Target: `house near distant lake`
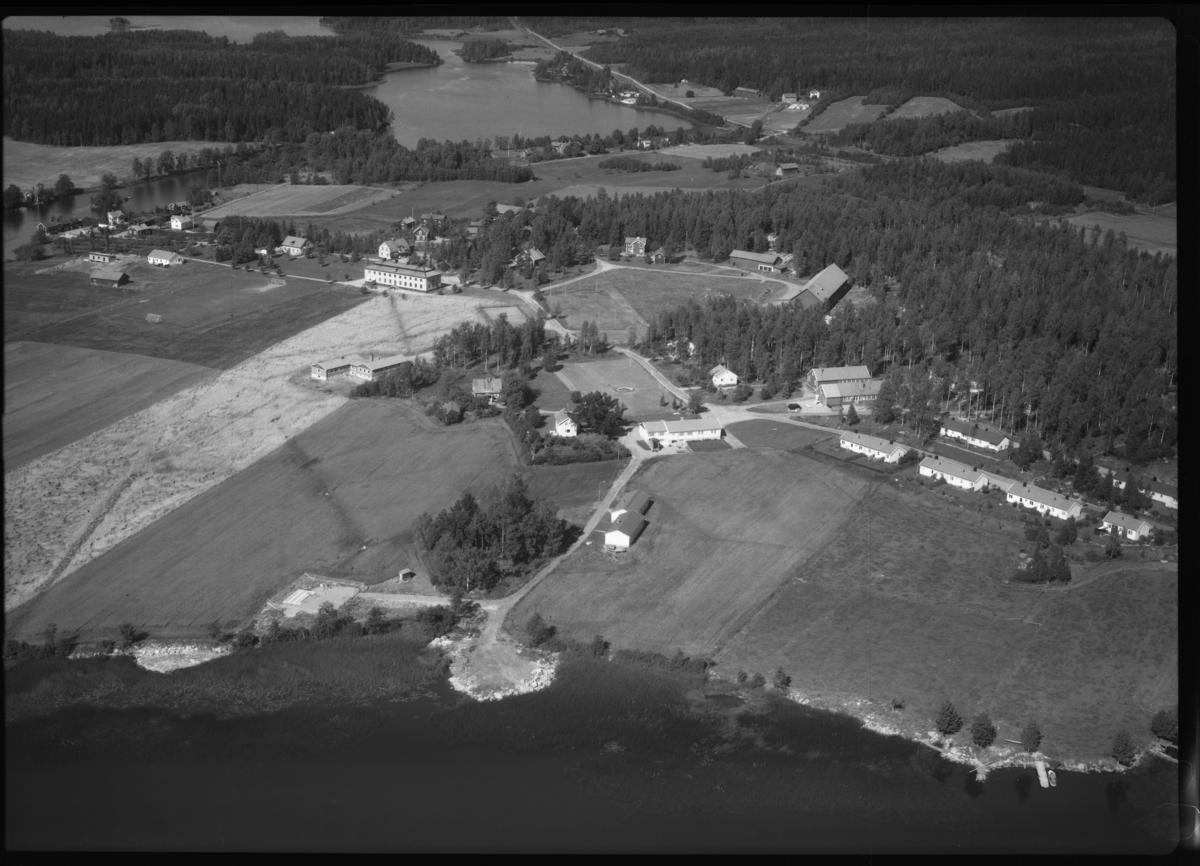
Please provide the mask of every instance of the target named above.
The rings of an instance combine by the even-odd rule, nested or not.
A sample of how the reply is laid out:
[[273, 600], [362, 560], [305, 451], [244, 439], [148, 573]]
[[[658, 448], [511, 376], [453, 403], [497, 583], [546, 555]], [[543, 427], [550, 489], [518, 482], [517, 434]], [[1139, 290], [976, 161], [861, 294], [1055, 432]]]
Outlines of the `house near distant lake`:
[[827, 311], [832, 309], [853, 286], [849, 277], [837, 264], [831, 264], [807, 282], [796, 298], [806, 310], [814, 306], [821, 306]]
[[555, 412], [553, 417], [554, 423], [554, 435], [565, 438], [569, 438], [576, 437], [578, 431], [576, 422], [571, 418], [566, 409]]
[[170, 223], [172, 230], [181, 231], [193, 228], [194, 224], [194, 220], [191, 216], [183, 215], [175, 215], [171, 217]]
[[735, 250], [730, 253], [729, 259], [732, 264], [745, 270], [779, 274], [785, 271], [786, 267], [778, 253], [773, 252], [757, 253], [741, 250]]
[[311, 242], [306, 238], [291, 236], [287, 236], [282, 242], [281, 247], [284, 252], [291, 257], [303, 256], [312, 246]]
[[906, 446], [888, 440], [868, 435], [848, 431], [841, 433], [840, 447], [864, 455], [872, 460], [881, 460], [886, 463], [897, 463], [904, 454], [909, 450]]
[[709, 371], [708, 370], [713, 386], [718, 388], [731, 387], [737, 385], [738, 381], [737, 374], [722, 365], [717, 365]]
[[644, 256], [646, 251], [647, 243], [647, 238], [635, 236], [636, 237], [626, 237], [624, 250], [625, 254], [635, 256]]
[[1134, 542], [1150, 539], [1153, 528], [1152, 524], [1147, 521], [1116, 511], [1110, 511], [1103, 519], [1100, 527], [1105, 533], [1115, 528], [1118, 535]]

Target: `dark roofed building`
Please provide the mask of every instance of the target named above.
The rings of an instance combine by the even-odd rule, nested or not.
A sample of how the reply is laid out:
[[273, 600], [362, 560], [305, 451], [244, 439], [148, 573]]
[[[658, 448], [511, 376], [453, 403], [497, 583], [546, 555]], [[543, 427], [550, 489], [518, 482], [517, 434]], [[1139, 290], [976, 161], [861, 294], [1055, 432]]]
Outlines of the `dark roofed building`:
[[128, 276], [118, 265], [110, 265], [109, 266], [98, 268], [91, 273], [90, 278], [91, 285], [106, 287], [116, 287], [124, 284], [128, 282]]
[[808, 308], [820, 305], [829, 311], [851, 289], [850, 277], [835, 264], [831, 264], [816, 275], [804, 286], [798, 297], [803, 307]]
[[786, 269], [782, 262], [782, 258], [779, 254], [771, 252], [763, 253], [756, 253], [740, 250], [734, 250], [729, 257], [731, 263], [746, 270], [774, 273], [780, 273]]

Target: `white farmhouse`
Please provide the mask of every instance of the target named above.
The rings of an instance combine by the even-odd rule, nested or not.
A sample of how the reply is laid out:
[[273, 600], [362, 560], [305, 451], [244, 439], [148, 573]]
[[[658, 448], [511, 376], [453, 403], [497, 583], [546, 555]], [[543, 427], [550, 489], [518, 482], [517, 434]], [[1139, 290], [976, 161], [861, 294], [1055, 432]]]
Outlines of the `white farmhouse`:
[[554, 413], [554, 434], [555, 436], [568, 438], [577, 436], [577, 423], [569, 416], [571, 415], [564, 409]]
[[738, 377], [734, 372], [722, 365], [717, 365], [709, 371], [713, 385], [718, 388], [735, 386], [738, 382]]
[[192, 216], [182, 215], [173, 215], [170, 220], [172, 230], [181, 231], [193, 228], [194, 222]]

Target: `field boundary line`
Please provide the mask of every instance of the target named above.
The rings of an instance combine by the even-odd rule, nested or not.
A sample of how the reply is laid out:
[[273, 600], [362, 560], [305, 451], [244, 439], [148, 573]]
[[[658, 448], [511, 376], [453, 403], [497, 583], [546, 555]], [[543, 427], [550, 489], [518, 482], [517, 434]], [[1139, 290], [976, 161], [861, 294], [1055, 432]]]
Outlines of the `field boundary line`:
[[39, 589], [39, 595], [54, 585], [57, 581], [71, 572], [71, 564], [84, 544], [91, 538], [100, 524], [108, 515], [124, 493], [143, 473], [138, 470], [130, 470], [115, 486], [102, 502], [97, 510], [75, 539], [69, 544], [63, 555], [52, 569], [48, 579]]

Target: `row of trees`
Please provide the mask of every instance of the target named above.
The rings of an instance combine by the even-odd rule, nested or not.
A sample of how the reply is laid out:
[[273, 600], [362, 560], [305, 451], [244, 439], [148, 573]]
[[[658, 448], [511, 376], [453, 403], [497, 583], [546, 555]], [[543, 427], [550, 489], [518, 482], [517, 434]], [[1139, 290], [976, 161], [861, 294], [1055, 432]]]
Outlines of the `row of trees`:
[[596, 166], [603, 170], [626, 172], [671, 171], [677, 171], [681, 168], [678, 164], [666, 161], [652, 163], [647, 160], [642, 160], [629, 156], [619, 156], [604, 160], [600, 160]]
[[544, 560], [560, 553], [566, 544], [566, 523], [556, 516], [556, 508], [549, 500], [532, 498], [521, 476], [515, 476], [488, 493], [482, 503], [466, 492], [451, 508], [435, 515], [423, 514], [417, 520], [417, 539], [434, 583], [467, 591], [492, 589], [503, 577], [530, 572]]
[[60, 198], [73, 194], [77, 188], [67, 174], [61, 174], [52, 187], [48, 187], [43, 183], [38, 183], [31, 191], [32, 197], [27, 201], [24, 192], [15, 184], [11, 184], [3, 191], [3, 210], [13, 210], [26, 205], [40, 205], [50, 203]]
[[5, 87], [3, 97], [3, 132], [18, 140], [65, 146], [113, 145], [172, 140], [280, 140], [302, 142], [309, 133], [344, 127], [376, 131], [391, 121], [390, 110], [374, 97], [343, 87], [377, 80], [392, 62], [441, 62], [432, 49], [374, 31], [327, 37], [289, 37], [281, 33], [259, 33], [249, 45], [195, 31], [143, 29], [92, 36], [61, 36], [48, 32], [5, 29], [3, 34]]

